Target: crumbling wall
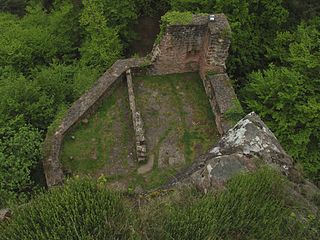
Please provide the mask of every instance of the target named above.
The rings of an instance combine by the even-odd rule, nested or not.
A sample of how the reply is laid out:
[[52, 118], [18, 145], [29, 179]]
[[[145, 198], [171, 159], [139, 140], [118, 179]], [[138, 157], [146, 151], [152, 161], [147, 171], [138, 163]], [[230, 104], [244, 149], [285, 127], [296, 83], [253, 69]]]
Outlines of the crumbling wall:
[[147, 154], [147, 150], [145, 134], [141, 114], [137, 109], [134, 92], [132, 78], [131, 74], [131, 70], [130, 69], [126, 71], [129, 100], [130, 107], [132, 114], [132, 118], [133, 126], [135, 134], [136, 151], [138, 162], [142, 162], [146, 160]]
[[43, 162], [44, 171], [48, 188], [49, 187], [63, 183], [64, 177], [63, 169], [59, 158], [63, 139], [67, 132], [69, 132], [72, 127], [82, 119], [94, 111], [95, 107], [100, 103], [100, 100], [110, 93], [115, 83], [121, 79], [126, 71], [131, 68], [137, 68], [146, 62], [144, 58], [136, 58], [132, 59], [117, 60], [111, 68], [110, 68], [99, 78], [94, 86], [80, 97], [70, 108], [61, 123], [52, 136], [47, 136], [45, 143], [45, 156]]
[[200, 16], [194, 18], [193, 22], [187, 25], [170, 25], [168, 26], [164, 35], [159, 43], [154, 46], [151, 56], [153, 63], [153, 67], [152, 72], [157, 75], [190, 72], [194, 72], [199, 70], [199, 60], [202, 49], [202, 43], [204, 39], [207, 28], [207, 17]]
[[228, 51], [230, 43], [231, 30], [227, 19], [224, 14], [216, 14], [214, 22], [209, 20], [207, 15], [202, 15], [194, 16], [192, 23], [185, 25], [169, 25], [160, 43], [155, 45], [151, 54], [152, 66], [149, 73], [158, 75], [175, 73], [194, 72], [199, 71], [207, 95], [213, 112], [215, 113], [216, 123], [220, 134], [222, 135], [228, 131], [232, 125], [231, 121], [225, 116], [225, 113], [235, 108], [239, 105], [236, 95], [226, 72], [226, 67], [225, 63], [228, 56]]
[[[144, 72], [158, 75], [199, 71], [205, 90], [210, 102], [212, 109], [215, 114], [217, 127], [222, 136], [231, 126], [223, 114], [234, 108], [237, 99], [229, 79], [226, 73], [225, 61], [228, 55], [228, 51], [230, 43], [230, 28], [227, 20], [224, 14], [216, 14], [214, 22], [209, 22], [208, 16], [202, 15], [194, 16], [192, 23], [185, 25], [174, 25], [168, 26], [164, 35], [159, 44], [155, 44], [152, 52], [150, 56], [151, 62], [144, 58], [119, 60], [99, 78], [94, 86], [84, 94], [73, 104], [57, 129], [53, 135], [47, 137], [45, 144], [45, 157], [43, 163], [46, 180], [49, 187], [62, 183], [64, 178], [63, 169], [59, 160], [60, 152], [65, 134], [79, 121], [95, 110], [95, 108], [104, 97], [109, 94], [116, 82], [123, 77], [125, 72], [130, 69], [138, 73]], [[144, 155], [145, 151], [142, 134], [137, 141], [141, 140], [141, 144], [137, 142], [137, 151]], [[142, 122], [141, 116], [135, 110], [134, 118], [136, 121], [134, 127], [139, 129]]]

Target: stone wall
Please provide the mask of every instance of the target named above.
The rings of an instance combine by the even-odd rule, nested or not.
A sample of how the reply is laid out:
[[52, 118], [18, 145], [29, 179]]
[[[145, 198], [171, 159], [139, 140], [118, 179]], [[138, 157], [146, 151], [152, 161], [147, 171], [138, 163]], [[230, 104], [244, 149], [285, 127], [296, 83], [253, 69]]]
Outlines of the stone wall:
[[147, 155], [147, 151], [145, 133], [142, 119], [141, 114], [138, 110], [136, 104], [133, 86], [132, 78], [131, 74], [131, 70], [130, 69], [126, 71], [127, 81], [129, 100], [130, 107], [132, 114], [132, 119], [134, 131], [135, 133], [136, 151], [138, 162], [142, 162], [146, 160]]
[[125, 59], [116, 61], [111, 68], [110, 68], [99, 78], [94, 86], [80, 97], [70, 108], [61, 123], [52, 136], [47, 136], [45, 143], [45, 156], [43, 162], [44, 171], [48, 188], [49, 187], [63, 183], [64, 177], [63, 169], [59, 158], [63, 139], [67, 132], [69, 132], [72, 127], [82, 119], [88, 116], [88, 114], [92, 113], [103, 98], [109, 94], [116, 82], [123, 78], [125, 72], [131, 68], [137, 68], [146, 63], [145, 58], [137, 58], [133, 59]]
[[[190, 72], [199, 72], [213, 111], [216, 117], [216, 124], [222, 136], [231, 126], [225, 118], [224, 114], [235, 106], [236, 96], [226, 72], [225, 62], [228, 55], [228, 51], [230, 43], [230, 28], [227, 20], [224, 14], [216, 14], [214, 22], [209, 22], [208, 17], [203, 15], [195, 16], [192, 22], [187, 25], [174, 25], [168, 26], [164, 35], [159, 44], [155, 44], [152, 52], [150, 55], [151, 61], [144, 58], [119, 60], [99, 78], [94, 86], [77, 100], [71, 107], [58, 127], [53, 135], [47, 137], [45, 144], [45, 157], [43, 163], [46, 180], [49, 187], [63, 183], [64, 176], [63, 169], [59, 159], [63, 139], [67, 132], [78, 122], [94, 111], [103, 98], [107, 96], [118, 81], [124, 76], [126, 71], [131, 68], [134, 73], [144, 73], [156, 75]], [[141, 116], [137, 110], [133, 108], [133, 115], [134, 127], [136, 132], [137, 154], [141, 161], [144, 158], [146, 150], [144, 139], [143, 129]], [[129, 96], [132, 89], [133, 96], [132, 82], [128, 82], [129, 92]]]
[[151, 54], [152, 58], [153, 66], [153, 73], [157, 75], [177, 73], [190, 72], [195, 72], [199, 70], [199, 59], [202, 49], [202, 45], [207, 29], [207, 17], [195, 17], [194, 21], [187, 25], [169, 25], [160, 43], [155, 45]]
[[198, 16], [194, 16], [193, 22], [187, 25], [172, 25], [168, 26], [164, 35], [160, 43], [155, 45], [151, 54], [152, 66], [150, 70], [150, 74], [160, 75], [165, 74], [191, 72], [199, 71], [207, 95], [213, 112], [215, 113], [216, 120], [216, 124], [221, 135], [227, 132], [232, 125], [225, 115], [225, 113], [239, 105], [236, 95], [226, 72], [226, 67], [225, 63], [228, 56], [228, 51], [230, 43], [231, 30], [227, 19], [224, 14], [215, 14], [215, 21], [209, 21], [207, 16], [202, 15]]

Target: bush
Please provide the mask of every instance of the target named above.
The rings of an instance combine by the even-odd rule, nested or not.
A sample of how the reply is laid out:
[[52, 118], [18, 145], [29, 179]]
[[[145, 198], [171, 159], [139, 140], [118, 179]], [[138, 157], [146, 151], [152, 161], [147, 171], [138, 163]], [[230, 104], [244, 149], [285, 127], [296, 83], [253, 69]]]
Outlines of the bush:
[[41, 136], [38, 130], [28, 125], [23, 124], [23, 119], [18, 117], [15, 119], [10, 121], [6, 124], [2, 123], [0, 129], [0, 208], [4, 207], [11, 202], [24, 202], [33, 185], [30, 175], [31, 172], [35, 167], [41, 155]]
[[88, 179], [83, 180], [76, 179], [68, 181], [64, 187], [58, 187], [53, 189], [47, 193], [40, 194], [28, 204], [14, 211], [16, 213], [11, 221], [0, 226], [2, 229], [1, 239], [5, 240], [8, 239], [39, 239], [47, 240], [56, 239], [66, 239], [70, 240], [75, 239], [128, 239], [133, 236], [131, 221], [132, 219], [129, 211], [122, 202], [119, 194], [110, 192], [109, 190], [104, 189], [98, 184]]
[[316, 18], [308, 22], [304, 22], [300, 24], [295, 32], [291, 33], [279, 34], [277, 41], [278, 45], [270, 52], [271, 54], [280, 53], [281, 67], [274, 64], [269, 66], [268, 70], [255, 72], [249, 75], [249, 82], [243, 91], [247, 105], [251, 109], [257, 112], [279, 139], [282, 145], [294, 159], [301, 163], [305, 171], [314, 182], [320, 185], [320, 155], [319, 151], [320, 135], [320, 124], [319, 120], [320, 106], [320, 92], [319, 83], [320, 63], [319, 59], [320, 51], [320, 18]]

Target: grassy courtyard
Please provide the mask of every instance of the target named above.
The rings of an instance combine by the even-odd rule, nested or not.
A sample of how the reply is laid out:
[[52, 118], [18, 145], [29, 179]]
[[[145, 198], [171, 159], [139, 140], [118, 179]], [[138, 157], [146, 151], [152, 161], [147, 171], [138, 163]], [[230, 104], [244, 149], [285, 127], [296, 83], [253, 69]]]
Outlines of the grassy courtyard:
[[164, 183], [182, 168], [187, 166], [197, 157], [207, 152], [212, 145], [218, 140], [219, 136], [215, 124], [213, 115], [200, 78], [197, 73], [188, 73], [159, 76], [143, 76], [134, 78], [134, 89], [138, 108], [141, 112], [145, 127], [149, 160], [153, 161], [152, 170], [142, 174], [137, 171], [141, 166], [135, 161], [134, 135], [126, 85], [124, 81], [110, 96], [105, 99], [94, 115], [89, 118], [87, 123], [80, 123], [65, 139], [61, 157], [65, 168], [73, 174], [84, 174], [96, 177], [103, 175], [112, 182], [116, 182], [122, 188], [134, 188], [139, 185], [144, 189], [156, 188]]

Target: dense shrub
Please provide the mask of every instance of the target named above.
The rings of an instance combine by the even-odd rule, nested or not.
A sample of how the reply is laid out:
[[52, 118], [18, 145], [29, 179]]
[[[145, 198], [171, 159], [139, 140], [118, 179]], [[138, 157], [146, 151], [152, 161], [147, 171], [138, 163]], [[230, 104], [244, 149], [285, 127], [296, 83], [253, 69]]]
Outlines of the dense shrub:
[[1, 124], [0, 131], [0, 208], [5, 207], [10, 202], [17, 202], [24, 201], [29, 192], [32, 188], [32, 181], [30, 175], [31, 171], [35, 166], [41, 154], [41, 135], [37, 130], [29, 125], [23, 125], [23, 119], [18, 117], [14, 120], [10, 120], [6, 125]]
[[111, 192], [98, 184], [89, 180], [82, 180], [76, 179], [70, 181], [63, 187], [58, 187], [51, 190], [47, 193], [40, 194], [36, 198], [26, 205], [16, 210], [12, 221], [6, 223], [1, 226], [1, 240], [14, 239], [18, 240], [23, 239], [41, 239], [45, 240], [62, 239], [66, 239], [70, 240], [75, 239], [128, 239], [133, 236], [132, 225], [132, 219], [130, 213], [123, 203], [119, 194]]
[[320, 18], [316, 18], [307, 23], [302, 23], [295, 32], [288, 32], [280, 34], [276, 40], [277, 44], [270, 50], [270, 54], [274, 56], [277, 53], [280, 58], [280, 62], [281, 66], [274, 65], [270, 65], [266, 71], [253, 72], [250, 76], [249, 83], [243, 92], [247, 105], [259, 114], [277, 136], [284, 147], [296, 160], [302, 164], [307, 175], [320, 185], [320, 155], [319, 151], [320, 143], [320, 90], [319, 86], [320, 82], [320, 63], [319, 59], [320, 53]]
[[80, 22], [82, 27], [83, 26], [86, 34], [85, 41], [81, 47], [80, 50], [82, 57], [80, 61], [82, 65], [94, 67], [98, 69], [104, 70], [111, 66], [113, 62], [119, 58], [122, 51], [122, 46], [119, 39], [118, 34], [118, 30], [107, 26], [107, 20], [104, 14], [104, 4], [100, 1], [91, 1], [85, 0], [84, 2], [83, 0], [84, 8], [81, 15]]

